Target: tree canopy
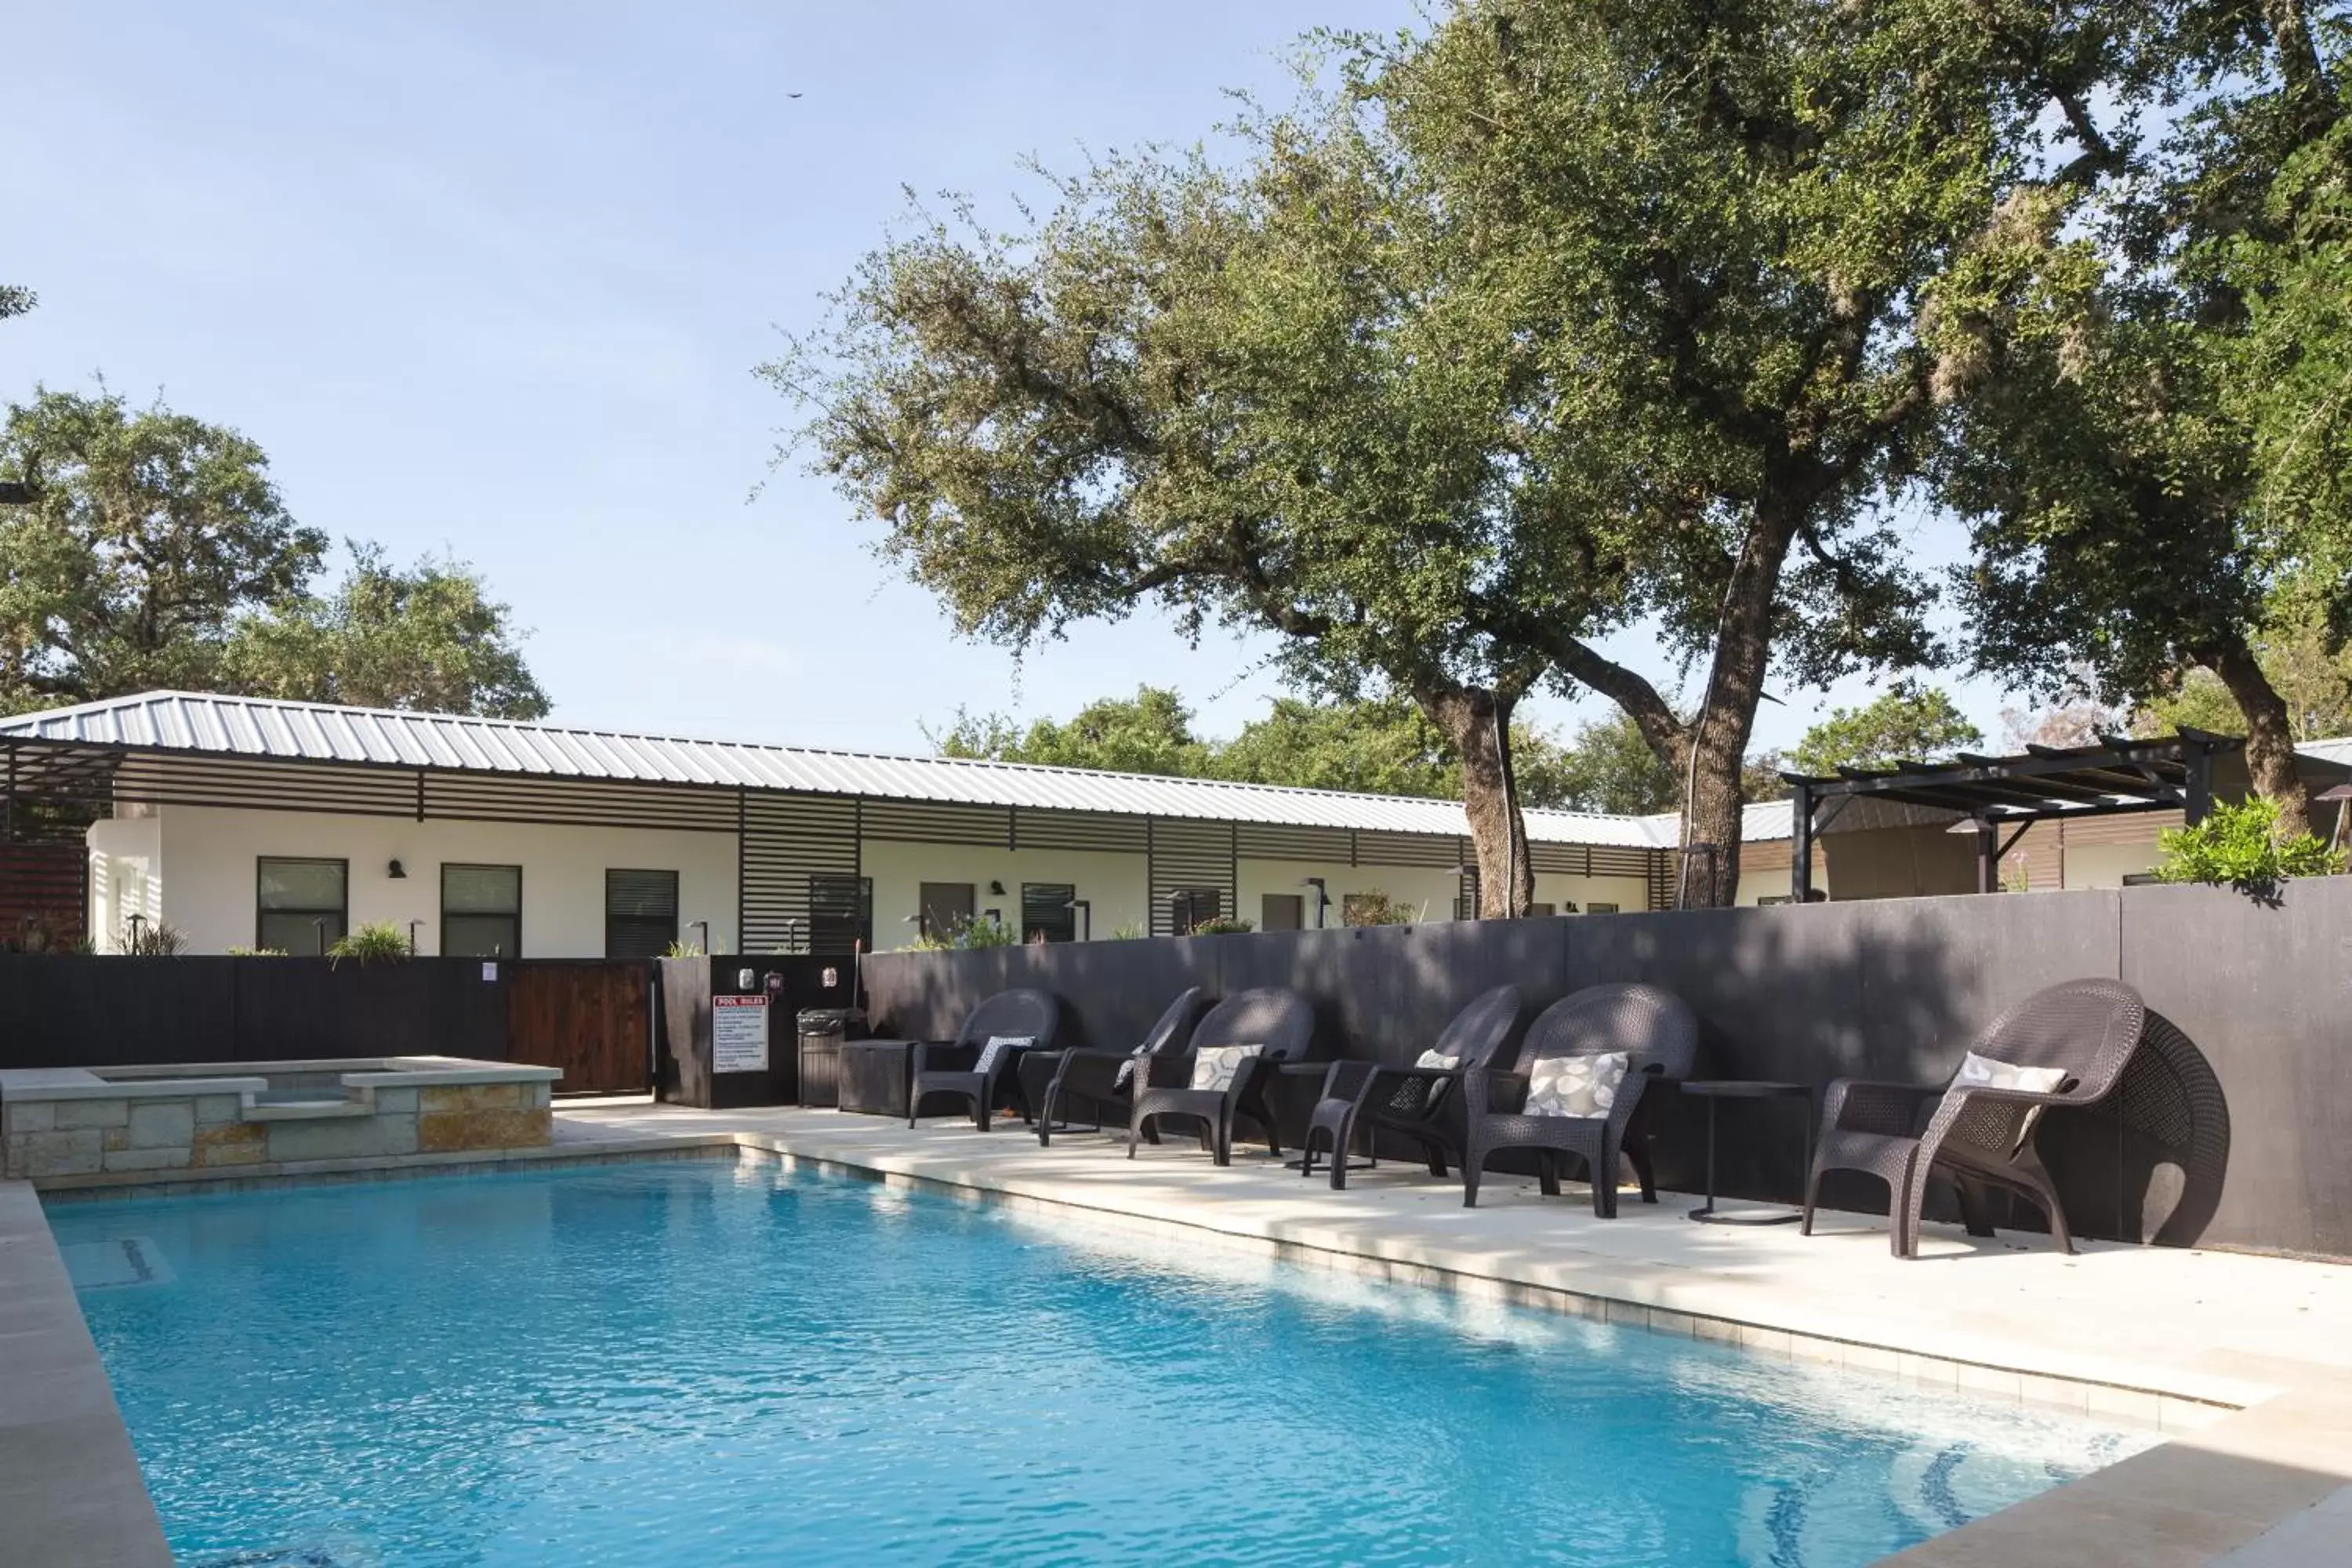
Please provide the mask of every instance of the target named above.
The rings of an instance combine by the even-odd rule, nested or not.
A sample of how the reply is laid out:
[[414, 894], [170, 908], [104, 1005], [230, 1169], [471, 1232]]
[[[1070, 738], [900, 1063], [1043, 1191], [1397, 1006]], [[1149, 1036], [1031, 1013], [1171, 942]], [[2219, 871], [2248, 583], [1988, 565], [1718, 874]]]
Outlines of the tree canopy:
[[1984, 745], [1984, 734], [1958, 710], [1948, 695], [1938, 688], [1899, 683], [1858, 710], [1839, 709], [1810, 729], [1788, 759], [1792, 771], [1817, 776], [1833, 776], [1841, 767], [1874, 768], [1903, 762], [1943, 760], [1956, 751]]
[[[1297, 697], [1276, 698], [1265, 716], [1248, 721], [1229, 740], [1199, 735], [1193, 712], [1173, 689], [1143, 686], [1132, 699], [1103, 699], [1088, 703], [1068, 720], [1039, 719], [1024, 727], [1001, 715], [961, 712], [952, 727], [930, 737], [940, 754], [1429, 798], [1461, 798], [1461, 766], [1444, 736], [1415, 704], [1395, 696], [1318, 702]], [[1620, 786], [1609, 767], [1562, 747], [1549, 733], [1521, 724], [1512, 739], [1520, 805], [1608, 810], [1661, 809], [1654, 805], [1605, 804], [1632, 796], [1583, 795]]]
[[1940, 493], [1970, 521], [1977, 549], [1961, 593], [1977, 667], [2044, 696], [2084, 682], [2106, 705], [2164, 704], [2218, 681], [2236, 707], [2248, 767], [2288, 837], [2305, 830], [2308, 802], [2293, 755], [2294, 720], [2261, 654], [2262, 630], [2290, 596], [2315, 600], [2331, 654], [2352, 624], [2342, 399], [2352, 353], [2340, 283], [2351, 276], [2340, 7], [2295, 0], [2189, 0], [2189, 4], [2114, 4], [2097, 18], [2098, 87], [2071, 111], [2081, 158], [2029, 187], [1978, 271], [1948, 297], [1937, 333], [1940, 384], [1959, 437], [1945, 449]]
[[9, 563], [0, 585], [0, 703], [12, 712], [156, 688], [209, 689], [217, 685], [221, 657], [239, 616], [294, 595], [318, 569], [328, 544], [324, 535], [297, 523], [278, 496], [261, 447], [244, 435], [156, 406], [134, 411], [119, 394], [43, 392], [28, 405], [11, 405], [0, 440], [0, 477], [27, 487], [30, 500], [0, 507], [0, 557]]
[[506, 605], [492, 600], [478, 573], [463, 562], [428, 557], [404, 571], [387, 564], [380, 547], [352, 543], [353, 565], [338, 587], [326, 596], [299, 595], [238, 623], [223, 654], [220, 677], [226, 689], [254, 695], [330, 703], [462, 713], [525, 721], [544, 718], [551, 703], [526, 665]]
[[156, 405], [139, 410], [104, 388], [89, 395], [47, 391], [9, 409], [0, 437], [0, 711], [24, 711], [166, 687], [533, 718], [545, 714], [548, 703], [525, 666], [505, 606], [489, 599], [478, 575], [460, 563], [425, 561], [406, 573], [386, 566], [379, 551], [354, 544], [354, 568], [338, 590], [322, 599], [310, 591], [328, 552], [326, 535], [294, 520], [275, 486], [261, 446], [241, 433]]

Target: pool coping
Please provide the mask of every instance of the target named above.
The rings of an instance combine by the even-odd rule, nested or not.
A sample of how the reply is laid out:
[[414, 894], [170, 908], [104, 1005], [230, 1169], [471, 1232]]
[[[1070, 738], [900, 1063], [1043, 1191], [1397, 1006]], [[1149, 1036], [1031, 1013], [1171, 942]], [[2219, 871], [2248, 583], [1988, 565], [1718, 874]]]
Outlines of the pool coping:
[[1203, 1206], [1201, 1218], [1143, 1215], [964, 1169], [951, 1155], [880, 1154], [801, 1134], [735, 1129], [609, 1131], [526, 1149], [303, 1163], [167, 1183], [128, 1180], [36, 1192], [29, 1182], [0, 1182], [0, 1331], [11, 1347], [50, 1344], [39, 1375], [0, 1380], [0, 1507], [21, 1541], [72, 1541], [73, 1552], [50, 1558], [105, 1568], [166, 1568], [172, 1563], [125, 1428], [41, 1206], [330, 1183], [457, 1175], [734, 1154], [1037, 1212], [1077, 1213], [1128, 1231], [1213, 1243], [1322, 1268], [1469, 1294], [1675, 1335], [1720, 1341], [1768, 1357], [1822, 1363], [2162, 1430], [2165, 1443], [1885, 1560], [1906, 1568], [2079, 1568], [2086, 1563], [2131, 1562], [2137, 1568], [2276, 1568], [2342, 1563], [2352, 1531], [2352, 1377], [2315, 1373], [2290, 1385], [2174, 1378], [2172, 1388], [2107, 1383], [1908, 1352], [1866, 1341], [1675, 1309], [1647, 1299], [1496, 1270], [1489, 1261], [1335, 1232], [1281, 1234]]

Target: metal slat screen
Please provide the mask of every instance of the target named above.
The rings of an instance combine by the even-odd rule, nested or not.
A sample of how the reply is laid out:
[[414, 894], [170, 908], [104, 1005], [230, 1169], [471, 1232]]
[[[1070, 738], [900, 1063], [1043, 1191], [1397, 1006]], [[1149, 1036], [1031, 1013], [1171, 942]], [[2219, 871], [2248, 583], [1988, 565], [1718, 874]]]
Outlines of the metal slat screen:
[[1150, 927], [1151, 935], [1178, 935], [1203, 921], [1231, 911], [1235, 905], [1234, 824], [1155, 818], [1150, 823]]
[[[739, 943], [744, 952], [847, 952], [841, 880], [860, 879], [859, 802], [849, 798], [746, 792], [740, 796], [741, 833], [739, 860]], [[870, 894], [866, 895], [868, 916], [848, 938], [862, 933], [871, 947]], [[819, 879], [824, 879], [824, 931], [819, 933]], [[841, 945], [820, 946], [820, 939]]]

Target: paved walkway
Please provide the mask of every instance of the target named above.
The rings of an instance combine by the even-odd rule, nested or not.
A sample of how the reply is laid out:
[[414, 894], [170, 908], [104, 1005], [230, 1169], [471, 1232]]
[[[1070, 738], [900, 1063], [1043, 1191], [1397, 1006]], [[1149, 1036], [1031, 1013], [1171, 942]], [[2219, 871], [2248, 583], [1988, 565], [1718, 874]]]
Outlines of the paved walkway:
[[1917, 1261], [1893, 1259], [1879, 1219], [1830, 1215], [1810, 1238], [1790, 1226], [1704, 1226], [1685, 1218], [1692, 1198], [1667, 1194], [1653, 1208], [1628, 1194], [1616, 1222], [1595, 1221], [1580, 1188], [1547, 1201], [1530, 1180], [1490, 1178], [1475, 1211], [1461, 1207], [1459, 1185], [1406, 1165], [1354, 1173], [1344, 1194], [1244, 1152], [1221, 1171], [1190, 1143], [1171, 1142], [1127, 1161], [1122, 1139], [1063, 1136], [1047, 1151], [1016, 1123], [984, 1135], [943, 1118], [912, 1131], [886, 1119], [793, 1110], [708, 1111], [635, 1104], [564, 1110], [559, 1136], [572, 1149], [699, 1135], [891, 1177], [979, 1191], [1021, 1204], [1069, 1205], [1181, 1246], [1211, 1240], [1314, 1262], [1492, 1291], [1745, 1344], [1761, 1353], [1803, 1356], [2163, 1426], [2174, 1442], [1904, 1554], [1919, 1568], [2127, 1563], [2141, 1568], [2224, 1563], [2242, 1568], [2352, 1563], [2352, 1265], [2092, 1243], [2070, 1259], [2036, 1235], [1972, 1240], [1956, 1227], [1930, 1226]]

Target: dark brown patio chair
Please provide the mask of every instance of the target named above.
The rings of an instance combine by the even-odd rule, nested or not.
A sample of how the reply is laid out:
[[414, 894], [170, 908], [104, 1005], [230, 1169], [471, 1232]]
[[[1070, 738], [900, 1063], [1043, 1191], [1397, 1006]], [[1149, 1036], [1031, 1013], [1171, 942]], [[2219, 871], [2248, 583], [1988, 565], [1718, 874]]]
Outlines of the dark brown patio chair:
[[[1266, 1090], [1278, 1064], [1305, 1058], [1312, 1042], [1315, 1023], [1311, 1005], [1299, 993], [1279, 988], [1255, 988], [1223, 999], [1198, 1022], [1186, 1052], [1143, 1058], [1139, 1069], [1143, 1080], [1136, 1089], [1129, 1114], [1129, 1158], [1158, 1118], [1188, 1117], [1201, 1124], [1202, 1143], [1218, 1165], [1230, 1164], [1234, 1120], [1246, 1115], [1263, 1129], [1270, 1153], [1279, 1156], [1280, 1146]], [[1195, 1066], [1204, 1053], [1250, 1046], [1259, 1049], [1231, 1063], [1231, 1078], [1221, 1087], [1192, 1088]]]
[[1442, 1059], [1439, 1065], [1396, 1067], [1357, 1061], [1334, 1061], [1327, 1075], [1322, 1094], [1312, 1113], [1301, 1161], [1301, 1176], [1312, 1173], [1318, 1134], [1331, 1148], [1330, 1186], [1342, 1191], [1347, 1184], [1348, 1152], [1359, 1131], [1369, 1143], [1383, 1130], [1418, 1144], [1433, 1176], [1447, 1175], [1449, 1160], [1460, 1161], [1460, 1146], [1451, 1122], [1460, 1083], [1465, 1075], [1485, 1073], [1513, 1038], [1524, 1008], [1519, 989], [1507, 985], [1479, 995], [1453, 1018], [1426, 1055]]
[[[1542, 1194], [1559, 1195], [1561, 1167], [1570, 1156], [1580, 1159], [1588, 1171], [1595, 1215], [1609, 1219], [1616, 1215], [1619, 1155], [1631, 1161], [1639, 1178], [1643, 1203], [1655, 1203], [1655, 1185], [1648, 1152], [1646, 1107], [1659, 1084], [1686, 1079], [1696, 1058], [1697, 1018], [1680, 998], [1654, 985], [1618, 984], [1587, 988], [1551, 1005], [1530, 1026], [1518, 1057], [1519, 1072], [1469, 1074], [1464, 1079], [1466, 1141], [1463, 1166], [1465, 1206], [1475, 1206], [1485, 1163], [1503, 1150], [1534, 1151]], [[1627, 1055], [1624, 1075], [1591, 1115], [1539, 1112], [1529, 1107], [1531, 1082], [1538, 1068], [1621, 1052]]]
[[[1135, 1078], [1142, 1058], [1185, 1051], [1196, 1025], [1209, 1003], [1204, 990], [1195, 985], [1179, 994], [1130, 1052], [1066, 1048], [1053, 1062], [1034, 1105], [1040, 1144], [1047, 1147], [1058, 1122], [1080, 1107], [1087, 1109], [1099, 1131], [1105, 1114], [1123, 1114], [1132, 1102]], [[1027, 1070], [1033, 1074], [1044, 1065], [1033, 1052]]]
[[2044, 1108], [2095, 1104], [2113, 1089], [2141, 1038], [2147, 1014], [2137, 991], [2120, 981], [2094, 978], [2064, 982], [2034, 994], [1996, 1019], [1974, 1042], [1971, 1054], [1997, 1065], [2060, 1074], [2058, 1086], [2046, 1091], [1962, 1080], [1968, 1067], [1944, 1086], [1924, 1086], [1855, 1079], [1835, 1079], [1825, 1092], [1821, 1133], [1805, 1194], [1801, 1229], [1811, 1235], [1821, 1178], [1829, 1170], [1857, 1170], [1877, 1176], [1889, 1186], [1889, 1245], [1895, 1257], [1916, 1257], [1928, 1176], [1944, 1175], [1956, 1185], [1969, 1235], [1993, 1236], [1984, 1194], [1996, 1187], [2021, 1194], [2043, 1210], [2061, 1250], [2074, 1251], [2063, 1205], [2032, 1143]]
[[[944, 1093], [969, 1100], [975, 1127], [988, 1131], [992, 1111], [1007, 1094], [1018, 1108], [1019, 1080], [1015, 1064], [1026, 1049], [1051, 1049], [1059, 1015], [1058, 1000], [1046, 992], [1032, 989], [1012, 989], [991, 996], [975, 1007], [953, 1041], [918, 1043], [913, 1051], [909, 1070], [908, 1127], [915, 1127], [925, 1095]], [[991, 1047], [991, 1040], [1021, 1040], [1026, 1044]]]

